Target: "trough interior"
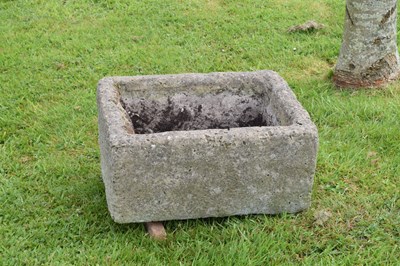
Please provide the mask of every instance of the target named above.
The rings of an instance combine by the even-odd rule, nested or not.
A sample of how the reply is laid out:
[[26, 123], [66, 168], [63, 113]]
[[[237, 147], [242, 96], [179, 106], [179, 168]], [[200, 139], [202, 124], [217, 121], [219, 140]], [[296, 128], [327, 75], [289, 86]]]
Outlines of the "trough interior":
[[276, 118], [268, 107], [270, 99], [264, 94], [259, 93], [251, 95], [235, 94], [228, 91], [220, 93], [213, 93], [202, 95], [192, 95], [184, 93], [179, 93], [172, 96], [155, 99], [150, 99], [142, 97], [134, 98], [121, 98], [121, 103], [132, 122], [133, 127], [136, 134], [146, 134], [170, 131], [205, 130], [206, 129], [226, 129], [242, 127], [251, 127], [272, 126], [276, 125]]

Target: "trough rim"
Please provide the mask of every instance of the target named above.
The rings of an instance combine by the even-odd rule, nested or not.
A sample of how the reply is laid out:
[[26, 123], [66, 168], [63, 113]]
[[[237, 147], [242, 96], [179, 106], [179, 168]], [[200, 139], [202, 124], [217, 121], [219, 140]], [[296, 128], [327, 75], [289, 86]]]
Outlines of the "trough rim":
[[[249, 134], [264, 135], [271, 137], [298, 134], [310, 135], [318, 139], [318, 132], [307, 111], [301, 105], [285, 80], [275, 72], [270, 70], [258, 70], [260, 71], [242, 72], [224, 72], [169, 74], [161, 75], [116, 76], [104, 77], [98, 82], [97, 91], [97, 101], [99, 110], [103, 113], [111, 147], [120, 147], [136, 145], [146, 139], [155, 137], [160, 140], [161, 139], [180, 138], [184, 139], [188, 138], [192, 139], [203, 138], [204, 135], [211, 134], [215, 137], [228, 134], [233, 135], [239, 138], [244, 137]], [[258, 79], [263, 78], [266, 80], [270, 80], [269, 84], [271, 92], [274, 96], [274, 99], [278, 101], [279, 106], [292, 116], [292, 123], [288, 125], [268, 126], [244, 127], [225, 129], [211, 129], [179, 131], [170, 131], [147, 134], [138, 134], [134, 133], [132, 123], [126, 111], [122, 106], [120, 99], [119, 85], [123, 83], [135, 82], [144, 82], [148, 80], [165, 79], [173, 78], [183, 80], [211, 80], [215, 76], [223, 76], [227, 78], [248, 78], [251, 76]]]

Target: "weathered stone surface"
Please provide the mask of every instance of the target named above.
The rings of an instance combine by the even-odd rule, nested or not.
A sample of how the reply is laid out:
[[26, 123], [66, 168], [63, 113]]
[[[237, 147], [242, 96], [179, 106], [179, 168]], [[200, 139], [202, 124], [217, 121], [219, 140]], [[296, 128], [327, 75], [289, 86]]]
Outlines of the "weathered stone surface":
[[[257, 72], [166, 75], [157, 76], [115, 77], [104, 78], [99, 82], [97, 94], [99, 117], [99, 138], [103, 181], [105, 185], [108, 208], [114, 220], [119, 223], [142, 222], [262, 213], [271, 214], [286, 212], [292, 213], [307, 209], [310, 205], [318, 142], [317, 129], [284, 80], [273, 71], [255, 71]], [[167, 127], [160, 120], [169, 120]], [[143, 130], [134, 129], [133, 122]]]

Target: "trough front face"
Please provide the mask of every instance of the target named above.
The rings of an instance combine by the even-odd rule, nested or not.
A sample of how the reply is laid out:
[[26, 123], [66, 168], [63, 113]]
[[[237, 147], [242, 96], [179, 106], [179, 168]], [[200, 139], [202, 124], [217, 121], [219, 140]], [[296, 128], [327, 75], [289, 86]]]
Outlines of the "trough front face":
[[141, 222], [251, 214], [295, 213], [310, 207], [318, 141], [317, 131], [308, 114], [299, 103], [285, 81], [273, 71], [257, 71], [255, 72], [165, 75], [156, 76], [116, 77], [104, 78], [99, 82], [97, 96], [99, 116], [99, 139], [101, 154], [102, 177], [105, 185], [108, 208], [114, 221], [121, 223]]

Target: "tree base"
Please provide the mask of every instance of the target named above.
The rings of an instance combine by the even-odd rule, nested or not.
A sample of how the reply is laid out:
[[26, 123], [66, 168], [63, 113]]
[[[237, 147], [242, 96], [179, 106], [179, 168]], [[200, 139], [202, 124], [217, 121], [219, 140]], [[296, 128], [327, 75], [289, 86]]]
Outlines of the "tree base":
[[389, 83], [394, 80], [398, 79], [400, 75], [399, 70], [388, 77], [383, 77], [379, 79], [375, 79], [371, 80], [361, 76], [355, 76], [354, 74], [344, 71], [340, 71], [336, 70], [333, 77], [333, 81], [336, 87], [343, 88], [361, 89], [376, 88], [380, 88], [385, 87]]
[[[333, 78], [333, 81], [336, 86], [342, 88], [376, 88], [383, 87], [389, 83], [389, 82], [398, 78], [400, 73], [400, 68], [398, 60], [396, 54], [388, 54], [383, 58], [377, 61], [371, 65], [360, 72], [356, 71], [338, 69], [337, 65]], [[350, 65], [354, 67], [350, 62], [349, 66]]]

